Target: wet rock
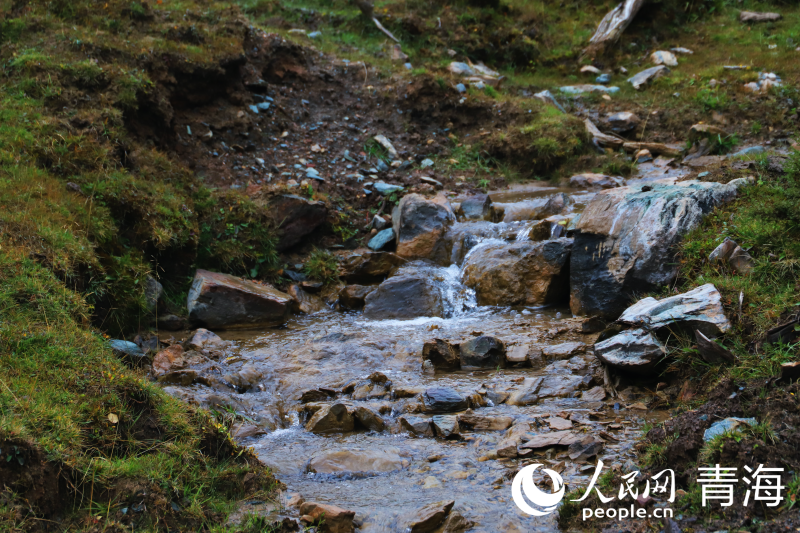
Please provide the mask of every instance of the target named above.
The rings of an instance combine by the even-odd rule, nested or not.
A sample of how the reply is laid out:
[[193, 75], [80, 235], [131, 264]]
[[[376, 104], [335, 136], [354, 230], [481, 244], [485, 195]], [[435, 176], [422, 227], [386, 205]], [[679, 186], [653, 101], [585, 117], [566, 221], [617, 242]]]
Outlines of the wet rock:
[[724, 433], [732, 431], [744, 425], [753, 426], [757, 424], [757, 420], [754, 418], [746, 418], [730, 417], [716, 422], [704, 432], [703, 439], [705, 443], [711, 440], [715, 437]]
[[328, 211], [324, 203], [310, 200], [296, 195], [281, 195], [272, 199], [267, 210], [274, 221], [279, 231], [279, 238], [276, 247], [278, 251], [283, 251], [299, 243], [303, 238], [311, 233], [324, 222], [327, 217]]
[[619, 112], [608, 115], [605, 121], [610, 130], [617, 133], [627, 133], [637, 128], [640, 123], [640, 118], [632, 112]]
[[291, 285], [288, 290], [288, 294], [293, 298], [293, 307], [296, 312], [300, 312], [306, 314], [313, 314], [318, 313], [326, 309], [324, 302], [320, 298], [305, 291], [297, 285]]
[[451, 512], [444, 522], [442, 533], [462, 533], [469, 530], [474, 527], [475, 523], [456, 511], [451, 511]]
[[529, 423], [522, 422], [516, 424], [509, 428], [500, 442], [496, 451], [497, 457], [517, 457], [518, 453], [518, 446], [527, 438], [526, 435], [531, 428]]
[[581, 332], [585, 334], [599, 333], [606, 329], [607, 323], [603, 320], [597, 317], [591, 317], [586, 320], [582, 323]]
[[354, 417], [348, 409], [346, 405], [338, 403], [331, 405], [327, 405], [318, 410], [306, 424], [306, 430], [316, 433], [325, 433], [348, 432], [353, 431], [354, 427]]
[[461, 368], [468, 369], [505, 367], [505, 347], [504, 343], [495, 337], [487, 336], [481, 336], [464, 342], [459, 345], [460, 353], [460, 362]]
[[429, 504], [422, 508], [412, 513], [404, 515], [398, 519], [399, 523], [405, 526], [404, 531], [408, 533], [428, 533], [436, 530], [445, 519], [450, 512], [455, 502], [451, 500], [433, 503]]
[[663, 65], [652, 67], [640, 72], [627, 80], [632, 84], [634, 88], [638, 90], [644, 87], [653, 81], [669, 73], [670, 69]]
[[548, 426], [554, 430], [562, 430], [571, 429], [573, 425], [571, 421], [565, 419], [557, 416], [552, 416], [547, 419]]
[[385, 428], [385, 422], [381, 416], [370, 408], [363, 406], [357, 406], [353, 408], [353, 414], [358, 425], [361, 427], [370, 431], [382, 432]]
[[558, 193], [549, 197], [546, 203], [534, 214], [534, 218], [545, 218], [564, 213], [573, 203], [571, 198], [565, 193]]
[[372, 250], [378, 251], [384, 248], [390, 243], [395, 240], [395, 233], [392, 228], [388, 228], [379, 232], [368, 242], [367, 246]]
[[266, 434], [267, 431], [260, 427], [253, 424], [238, 423], [231, 428], [231, 435], [237, 440], [239, 440], [252, 437]]
[[157, 379], [159, 383], [166, 384], [172, 384], [184, 386], [191, 385], [198, 377], [197, 371], [189, 369], [187, 370], [180, 370], [170, 371], [160, 375]]
[[650, 58], [652, 63], [656, 65], [677, 66], [678, 62], [676, 56], [672, 52], [666, 51], [656, 51], [651, 54]]
[[567, 452], [571, 460], [577, 462], [584, 462], [599, 455], [603, 451], [604, 447], [603, 441], [592, 436], [587, 436], [580, 440], [569, 445]]
[[523, 365], [529, 363], [529, 357], [531, 346], [527, 344], [514, 346], [506, 352], [506, 359], [508, 363], [517, 364]]
[[136, 344], [129, 341], [114, 339], [109, 342], [113, 354], [119, 359], [133, 366], [142, 366], [145, 364], [149, 363], [149, 359], [142, 349]]
[[424, 393], [425, 389], [424, 387], [416, 386], [412, 386], [402, 385], [393, 387], [393, 393], [395, 398], [409, 398], [418, 396]]
[[438, 415], [432, 417], [431, 421], [434, 431], [434, 433], [437, 437], [445, 439], [460, 438], [460, 431], [458, 417], [454, 415]]
[[410, 415], [404, 415], [399, 418], [401, 429], [405, 430], [416, 436], [423, 437], [432, 437], [434, 436], [432, 424], [430, 418], [426, 418]]
[[540, 449], [555, 446], [569, 446], [576, 442], [580, 441], [582, 437], [581, 433], [571, 430], [563, 430], [540, 434], [534, 436], [529, 440], [518, 447], [522, 449]]
[[353, 285], [348, 285], [339, 292], [339, 303], [345, 308], [355, 310], [359, 310], [364, 307], [366, 297], [377, 288], [373, 286]]
[[262, 378], [262, 373], [255, 365], [248, 363], [243, 366], [239, 371], [227, 374], [222, 376], [222, 380], [232, 386], [238, 392], [242, 393], [247, 391], [254, 387]]
[[184, 358], [184, 351], [182, 347], [176, 344], [162, 350], [155, 355], [152, 365], [152, 371], [154, 376], [159, 377], [163, 376], [171, 372], [181, 370], [186, 366], [186, 362]]
[[531, 378], [525, 378], [522, 384], [515, 390], [509, 396], [505, 403], [509, 405], [523, 406], [530, 405], [537, 403], [539, 399], [538, 390], [543, 381], [543, 377], [535, 377]]
[[550, 345], [542, 347], [542, 352], [545, 357], [553, 359], [562, 359], [571, 357], [576, 354], [585, 351], [586, 345], [580, 342], [568, 342], [555, 345]]
[[490, 197], [485, 194], [479, 194], [467, 198], [460, 203], [460, 214], [467, 220], [491, 220], [492, 202]]
[[458, 345], [454, 345], [445, 340], [439, 339], [425, 342], [423, 349], [423, 361], [430, 361], [433, 366], [436, 370], [451, 370], [460, 368], [461, 364], [461, 360], [460, 349]]
[[343, 271], [341, 278], [349, 283], [365, 284], [383, 281], [395, 271], [399, 267], [406, 263], [406, 260], [390, 252], [369, 252], [361, 254], [350, 256], [346, 260], [343, 266]]
[[291, 307], [292, 298], [269, 285], [257, 283], [232, 276], [198, 269], [188, 295], [188, 306], [190, 322], [214, 329], [264, 326], [280, 324], [287, 320]]
[[194, 331], [185, 343], [186, 348], [199, 351], [202, 350], [217, 347], [224, 342], [218, 335], [204, 328], [199, 328]]
[[442, 317], [444, 313], [444, 304], [440, 289], [431, 278], [422, 272], [416, 273], [412, 272], [398, 275], [386, 280], [374, 291], [365, 298], [364, 317], [372, 319], [409, 319], [423, 316], [432, 317]]
[[408, 461], [403, 459], [394, 449], [382, 450], [360, 450], [349, 449], [337, 451], [328, 451], [316, 455], [309, 461], [308, 468], [310, 472], [325, 474], [362, 474], [391, 472], [400, 470], [408, 466]]
[[781, 19], [782, 15], [778, 13], [770, 12], [762, 12], [740, 11], [740, 22], [773, 22]]
[[313, 522], [323, 521], [323, 525], [319, 527], [319, 531], [326, 533], [353, 533], [354, 529], [353, 520], [355, 516], [355, 511], [349, 511], [332, 505], [313, 502], [306, 502], [300, 505], [300, 514], [310, 516]]
[[154, 278], [148, 275], [145, 280], [144, 295], [147, 309], [152, 312], [156, 309], [158, 301], [163, 294], [163, 286]]
[[485, 416], [475, 415], [469, 411], [458, 416], [459, 423], [474, 431], [502, 431], [508, 429], [514, 423], [514, 418], [507, 416]]
[[467, 400], [453, 389], [446, 387], [429, 387], [422, 396], [426, 412], [453, 412], [465, 410], [468, 407]]
[[478, 305], [539, 305], [561, 301], [566, 298], [568, 272], [567, 267], [572, 247], [572, 240], [563, 238], [544, 242], [518, 242], [510, 244], [492, 244], [481, 247], [470, 254], [464, 267], [463, 284], [476, 290]]
[[370, 381], [366, 381], [357, 385], [353, 391], [352, 396], [353, 400], [359, 400], [376, 399], [386, 397], [389, 391], [387, 389], [383, 384], [377, 384]]
[[724, 241], [710, 254], [709, 261], [714, 262], [727, 262], [736, 271], [743, 274], [749, 274], [755, 269], [755, 263], [752, 257], [734, 241], [726, 236]]
[[321, 388], [319, 389], [313, 389], [303, 392], [298, 400], [302, 403], [317, 402], [322, 402], [327, 400], [335, 396], [336, 394], [334, 390]]
[[438, 489], [442, 487], [442, 483], [434, 476], [427, 476], [424, 481], [422, 488], [425, 489]]
[[587, 385], [588, 377], [564, 374], [558, 375], [549, 375], [545, 376], [537, 392], [539, 398], [552, 397], [571, 397], [579, 389]]
[[651, 333], [642, 329], [633, 329], [621, 333], [594, 345], [594, 354], [604, 363], [615, 368], [637, 374], [644, 375], [650, 374], [656, 366], [666, 355], [666, 350], [663, 344]]
[[583, 392], [581, 399], [586, 402], [594, 402], [603, 401], [606, 397], [606, 393], [605, 389], [601, 386], [596, 386], [591, 389]]
[[580, 188], [589, 188], [608, 189], [623, 186], [625, 185], [625, 181], [620, 178], [608, 176], [602, 174], [586, 173], [577, 175], [571, 177], [569, 182], [571, 187]]
[[186, 322], [185, 318], [172, 314], [167, 314], [158, 317], [157, 322], [158, 328], [163, 330], [170, 331], [178, 331], [184, 329], [186, 326]]
[[675, 247], [686, 233], [699, 225], [705, 215], [714, 208], [734, 198], [738, 189], [738, 185], [691, 181], [672, 183], [655, 181], [644, 187], [639, 185], [599, 191], [589, 203], [579, 219], [570, 261], [571, 309], [574, 314], [592, 315], [616, 319], [626, 307], [633, 294], [668, 284], [676, 278], [678, 264], [675, 258]]
[[660, 300], [650, 297], [640, 300], [625, 310], [617, 322], [654, 331], [675, 324], [683, 327], [690, 331], [699, 330], [708, 336], [715, 337], [730, 329], [731, 325], [725, 315], [721, 300], [721, 295], [713, 284], [706, 284], [685, 293]]
[[411, 258], [446, 259], [445, 243], [443, 238], [448, 227], [455, 222], [455, 216], [446, 197], [441, 193], [433, 199], [428, 199], [418, 194], [407, 194], [400, 202], [392, 214], [393, 227], [397, 241], [397, 255], [404, 258]]

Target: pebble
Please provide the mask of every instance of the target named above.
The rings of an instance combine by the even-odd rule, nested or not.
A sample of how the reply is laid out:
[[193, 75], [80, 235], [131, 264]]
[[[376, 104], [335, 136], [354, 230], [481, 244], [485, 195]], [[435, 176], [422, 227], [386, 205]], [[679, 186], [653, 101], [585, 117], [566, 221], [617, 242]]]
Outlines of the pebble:
[[426, 158], [420, 163], [420, 167], [424, 169], [425, 168], [432, 167], [434, 164], [433, 160]]

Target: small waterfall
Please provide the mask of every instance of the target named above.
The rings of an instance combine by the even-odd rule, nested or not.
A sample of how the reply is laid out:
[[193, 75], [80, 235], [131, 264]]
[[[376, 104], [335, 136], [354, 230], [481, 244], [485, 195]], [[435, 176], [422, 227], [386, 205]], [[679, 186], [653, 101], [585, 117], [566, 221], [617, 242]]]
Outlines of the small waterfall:
[[530, 231], [534, 224], [526, 224], [516, 233], [516, 242], [522, 242], [530, 240]]
[[476, 294], [474, 290], [463, 285], [461, 281], [461, 269], [456, 265], [452, 265], [448, 267], [442, 267], [437, 273], [437, 279], [441, 284], [440, 289], [443, 297], [445, 309], [445, 316], [448, 318], [455, 318], [464, 316], [477, 308]]

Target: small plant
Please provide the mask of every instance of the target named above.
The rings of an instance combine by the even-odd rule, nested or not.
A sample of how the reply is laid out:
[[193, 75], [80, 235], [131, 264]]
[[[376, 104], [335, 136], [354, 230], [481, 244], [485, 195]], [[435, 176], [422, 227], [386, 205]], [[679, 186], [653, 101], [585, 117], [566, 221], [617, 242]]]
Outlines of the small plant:
[[315, 249], [311, 254], [309, 258], [305, 263], [304, 268], [304, 272], [309, 278], [327, 283], [332, 283], [338, 281], [338, 263], [334, 255], [327, 250]]
[[484, 89], [484, 93], [488, 96], [492, 98], [496, 99], [499, 95], [498, 91], [493, 87], [489, 85], [485, 85]]
[[487, 189], [490, 183], [491, 182], [487, 179], [485, 178], [478, 180], [478, 184], [479, 188], [484, 189], [484, 190]]
[[728, 98], [726, 93], [720, 91], [716, 88], [704, 88], [700, 89], [695, 97], [695, 101], [703, 107], [705, 111], [718, 110], [727, 106], [728, 102]]
[[440, 88], [440, 89], [445, 90], [449, 87], [448, 86], [447, 82], [442, 76], [436, 78], [436, 81]]
[[757, 121], [756, 121], [752, 123], [751, 128], [751, 133], [754, 135], [759, 135], [761, 132], [763, 127], [761, 123]]
[[419, 67], [421, 68], [415, 68], [411, 70], [411, 74], [414, 76], [418, 76], [423, 75], [427, 73], [427, 70], [423, 67]]

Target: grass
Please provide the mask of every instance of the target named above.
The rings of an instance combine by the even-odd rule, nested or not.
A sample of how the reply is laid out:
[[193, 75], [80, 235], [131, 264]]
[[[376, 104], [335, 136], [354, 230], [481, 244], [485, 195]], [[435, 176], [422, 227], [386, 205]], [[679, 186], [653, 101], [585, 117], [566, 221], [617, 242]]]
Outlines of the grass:
[[304, 272], [310, 279], [324, 282], [325, 283], [335, 283], [338, 279], [338, 263], [336, 257], [329, 251], [316, 248], [310, 255], [304, 265]]

